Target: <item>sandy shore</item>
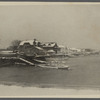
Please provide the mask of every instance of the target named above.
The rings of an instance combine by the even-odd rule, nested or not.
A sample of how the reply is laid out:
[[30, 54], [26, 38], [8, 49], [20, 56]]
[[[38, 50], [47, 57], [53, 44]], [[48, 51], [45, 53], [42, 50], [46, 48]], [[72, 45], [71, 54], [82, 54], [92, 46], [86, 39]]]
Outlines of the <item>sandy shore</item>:
[[90, 98], [94, 97], [96, 98], [100, 98], [100, 90], [84, 89], [76, 90], [78, 89], [62, 89], [48, 88], [44, 88], [28, 87], [14, 86], [0, 85], [0, 97], [6, 97], [4, 98], [9, 97], [15, 97], [13, 98], [18, 97], [22, 97], [26, 98], [28, 97], [32, 98], [30, 97], [34, 98], [33, 97], [37, 98], [42, 97], [40, 98], [44, 97], [42, 98], [47, 97], [55, 97], [53, 98], [58, 97], [65, 98], [63, 97], [74, 98]]

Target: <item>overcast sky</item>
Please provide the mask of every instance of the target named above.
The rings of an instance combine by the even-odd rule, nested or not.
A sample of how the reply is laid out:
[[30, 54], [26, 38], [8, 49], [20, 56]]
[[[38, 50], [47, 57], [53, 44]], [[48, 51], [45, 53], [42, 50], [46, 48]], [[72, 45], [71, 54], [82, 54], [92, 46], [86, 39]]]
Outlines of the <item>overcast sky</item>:
[[61, 44], [69, 47], [84, 48], [93, 48], [100, 49], [100, 4], [56, 4], [52, 4], [46, 3], [45, 5], [41, 4], [32, 5], [0, 5], [0, 48], [4, 48], [8, 46], [12, 40], [17, 40], [15, 39], [21, 40], [25, 40], [37, 38], [40, 41], [52, 41], [56, 42], [61, 45]]

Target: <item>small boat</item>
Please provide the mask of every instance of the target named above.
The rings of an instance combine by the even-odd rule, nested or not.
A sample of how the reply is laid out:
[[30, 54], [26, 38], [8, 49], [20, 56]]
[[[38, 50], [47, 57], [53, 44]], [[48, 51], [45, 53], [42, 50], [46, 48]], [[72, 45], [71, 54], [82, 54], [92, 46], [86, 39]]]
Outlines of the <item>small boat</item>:
[[69, 66], [62, 66], [54, 67], [43, 65], [36, 65], [39, 67], [45, 68], [58, 69], [65, 69], [69, 70], [70, 69]]

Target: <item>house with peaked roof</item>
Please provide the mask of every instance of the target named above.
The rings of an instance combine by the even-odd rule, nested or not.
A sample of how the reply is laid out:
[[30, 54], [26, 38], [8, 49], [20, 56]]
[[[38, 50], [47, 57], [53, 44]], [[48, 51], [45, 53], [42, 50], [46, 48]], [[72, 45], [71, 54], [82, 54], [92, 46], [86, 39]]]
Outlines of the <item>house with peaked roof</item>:
[[39, 43], [35, 38], [35, 42], [34, 40], [30, 40], [22, 41], [19, 45], [18, 50], [20, 54], [21, 54], [21, 53], [29, 56], [40, 55], [45, 55], [46, 54], [45, 50], [42, 49], [44, 48], [39, 47], [38, 44]]
[[51, 50], [53, 53], [53, 50], [56, 54], [60, 49], [56, 42], [45, 42], [47, 43], [43, 43], [42, 48], [45, 50], [50, 52]]

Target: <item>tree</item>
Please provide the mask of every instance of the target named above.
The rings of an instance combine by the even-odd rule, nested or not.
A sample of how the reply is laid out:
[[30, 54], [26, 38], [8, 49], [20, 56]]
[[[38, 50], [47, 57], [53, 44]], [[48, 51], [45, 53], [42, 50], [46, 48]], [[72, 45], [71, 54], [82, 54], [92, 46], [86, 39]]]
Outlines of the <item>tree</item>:
[[17, 50], [19, 45], [21, 41], [19, 40], [14, 40], [10, 43], [12, 44], [6, 49], [10, 50], [14, 50], [13, 51]]

